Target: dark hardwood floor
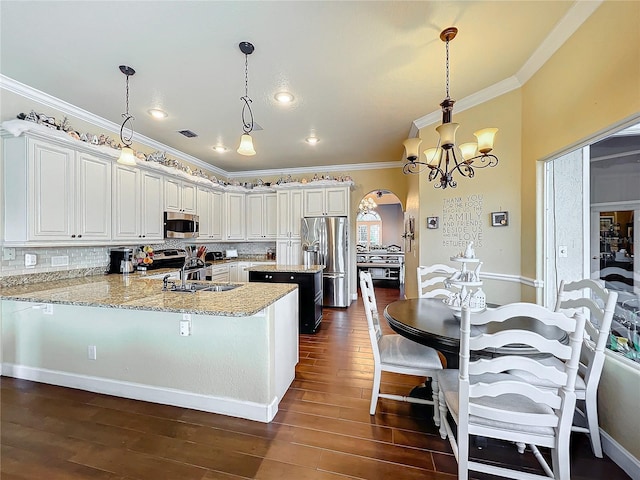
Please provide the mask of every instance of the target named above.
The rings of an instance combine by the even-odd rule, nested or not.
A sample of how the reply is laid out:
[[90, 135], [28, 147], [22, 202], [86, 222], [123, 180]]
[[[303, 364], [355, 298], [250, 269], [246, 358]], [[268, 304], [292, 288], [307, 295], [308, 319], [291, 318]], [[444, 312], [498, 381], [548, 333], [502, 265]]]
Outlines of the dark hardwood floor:
[[[361, 298], [348, 309], [325, 309], [322, 327], [316, 335], [300, 335], [300, 357], [295, 380], [282, 402], [275, 420], [267, 424], [180, 408], [136, 401], [3, 377], [1, 381], [1, 436], [0, 479], [5, 480], [32, 479], [55, 480], [95, 479], [106, 480], [163, 479], [200, 480], [251, 478], [311, 480], [322, 479], [455, 479], [456, 463], [447, 441], [440, 438], [432, 422], [431, 407], [381, 400], [375, 417], [368, 414], [372, 379], [372, 357]], [[597, 459], [592, 455], [587, 436], [575, 433], [572, 438], [572, 480], [601, 479], [615, 480], [630, 478], [608, 459]], [[485, 449], [472, 448], [474, 456], [490, 458], [499, 463], [517, 462], [536, 471], [541, 471], [531, 453], [519, 455], [512, 445], [490, 443]], [[383, 374], [383, 389], [405, 395], [423, 379], [391, 374]], [[379, 309], [399, 297], [398, 289], [375, 287]], [[487, 479], [492, 477], [474, 474], [473, 478]]]

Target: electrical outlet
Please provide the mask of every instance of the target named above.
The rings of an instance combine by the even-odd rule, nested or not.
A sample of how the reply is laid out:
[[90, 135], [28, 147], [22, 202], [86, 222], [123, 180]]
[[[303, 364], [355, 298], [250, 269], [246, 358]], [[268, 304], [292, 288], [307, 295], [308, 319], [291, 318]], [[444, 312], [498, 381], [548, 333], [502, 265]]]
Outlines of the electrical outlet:
[[182, 315], [182, 319], [180, 322], [180, 335], [183, 336], [190, 336], [191, 334], [191, 314], [185, 313]]
[[11, 247], [4, 247], [2, 250], [2, 259], [8, 261], [17, 259], [16, 258], [16, 249]]
[[558, 254], [559, 258], [567, 258], [568, 256], [568, 247], [563, 245], [558, 247]]
[[183, 336], [188, 336], [191, 334], [190, 330], [190, 322], [186, 320], [181, 320], [180, 323], [180, 335]]
[[25, 267], [34, 267], [37, 263], [37, 256], [34, 254], [25, 254]]
[[88, 351], [88, 359], [92, 360], [96, 360], [97, 358], [97, 353], [96, 346], [94, 345], [89, 345], [88, 348], [87, 353]]
[[55, 267], [56, 266], [65, 266], [69, 265], [69, 257], [65, 255], [61, 256], [55, 256], [51, 257], [51, 266]]

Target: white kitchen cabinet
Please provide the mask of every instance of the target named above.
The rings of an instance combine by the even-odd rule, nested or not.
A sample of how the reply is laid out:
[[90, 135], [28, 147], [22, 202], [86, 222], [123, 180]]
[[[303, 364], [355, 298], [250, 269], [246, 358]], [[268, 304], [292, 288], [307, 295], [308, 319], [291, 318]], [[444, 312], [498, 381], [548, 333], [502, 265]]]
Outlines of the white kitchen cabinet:
[[164, 238], [163, 226], [163, 178], [161, 174], [114, 163], [113, 172], [113, 240], [132, 241], [158, 241]]
[[272, 240], [276, 238], [277, 230], [276, 226], [277, 216], [277, 198], [276, 193], [259, 193], [255, 194], [249, 194], [246, 198], [246, 239], [250, 241]]
[[225, 229], [226, 240], [240, 240], [244, 241], [246, 239], [245, 210], [245, 193], [227, 192], [225, 195], [226, 212]]
[[307, 189], [303, 190], [304, 194], [304, 217], [321, 216], [349, 216], [349, 186], [339, 186], [334, 187]]
[[240, 276], [240, 266], [241, 262], [238, 262], [234, 263], [228, 264], [229, 276], [229, 282], [233, 282], [244, 281], [239, 278]]
[[199, 217], [199, 241], [210, 240], [220, 241], [223, 240], [224, 213], [223, 207], [224, 201], [224, 193], [219, 191], [214, 191], [198, 187], [197, 192], [197, 213]]
[[4, 182], [5, 198], [10, 199], [5, 205], [5, 243], [38, 242], [77, 243], [107, 241], [111, 239], [111, 184], [112, 160], [84, 152], [78, 152], [61, 144], [23, 135], [19, 137], [8, 137], [4, 139]]
[[195, 184], [170, 177], [164, 177], [164, 203], [166, 211], [180, 212], [196, 214], [197, 206], [197, 190]]
[[207, 267], [206, 275], [206, 279], [217, 282], [230, 282], [229, 264], [223, 264], [221, 265], [214, 265]]
[[278, 240], [276, 243], [276, 259], [278, 265], [302, 265], [302, 251], [301, 240], [290, 239], [292, 240]]
[[303, 195], [302, 190], [279, 190], [277, 193], [277, 239], [301, 239], [301, 220], [303, 216]]

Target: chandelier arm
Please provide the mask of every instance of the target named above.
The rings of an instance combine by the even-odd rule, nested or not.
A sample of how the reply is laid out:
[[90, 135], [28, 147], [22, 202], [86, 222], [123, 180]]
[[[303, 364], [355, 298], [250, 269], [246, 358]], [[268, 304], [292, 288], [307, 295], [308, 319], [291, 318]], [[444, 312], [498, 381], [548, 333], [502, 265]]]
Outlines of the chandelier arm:
[[455, 166], [451, 169], [450, 174], [453, 175], [454, 171], [458, 171], [461, 175], [470, 178], [474, 177], [474, 170], [471, 166], [472, 159], [459, 162], [456, 155], [455, 156], [455, 151], [452, 150], [452, 154], [454, 161]]
[[495, 167], [498, 163], [498, 159], [495, 155], [491, 154], [481, 154], [483, 155], [478, 155], [466, 161], [468, 163], [474, 162], [475, 160], [480, 159], [481, 165], [474, 164], [474, 168], [478, 168]]
[[408, 161], [403, 167], [403, 174], [418, 174], [424, 171], [426, 167], [431, 167], [427, 163], [416, 161]]

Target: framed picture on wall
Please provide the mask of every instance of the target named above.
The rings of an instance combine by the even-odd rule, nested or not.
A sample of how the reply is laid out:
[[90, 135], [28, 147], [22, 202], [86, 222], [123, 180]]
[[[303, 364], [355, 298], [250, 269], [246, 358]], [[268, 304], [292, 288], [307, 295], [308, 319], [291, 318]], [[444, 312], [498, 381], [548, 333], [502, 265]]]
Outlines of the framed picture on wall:
[[507, 211], [503, 211], [501, 212], [492, 212], [491, 215], [491, 224], [492, 226], [497, 227], [508, 226], [508, 213]]
[[439, 226], [439, 217], [435, 216], [436, 217], [427, 217], [427, 229], [437, 229]]
[[602, 216], [601, 214], [600, 219], [600, 231], [609, 231], [611, 226], [612, 226], [614, 221], [614, 217], [612, 216]]

